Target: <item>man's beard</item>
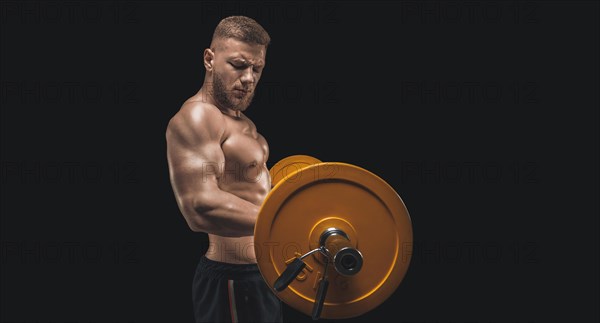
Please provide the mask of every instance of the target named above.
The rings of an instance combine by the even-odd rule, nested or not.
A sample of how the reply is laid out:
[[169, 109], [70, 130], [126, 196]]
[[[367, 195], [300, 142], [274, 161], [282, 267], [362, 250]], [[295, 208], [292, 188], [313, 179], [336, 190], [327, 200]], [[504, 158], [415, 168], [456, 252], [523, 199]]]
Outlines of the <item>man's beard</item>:
[[239, 98], [236, 104], [233, 100], [238, 99], [233, 97], [233, 91], [228, 91], [222, 79], [218, 73], [214, 72], [213, 75], [213, 90], [214, 98], [217, 104], [222, 108], [243, 111], [245, 111], [250, 104], [254, 96], [254, 91], [246, 95], [240, 99]]

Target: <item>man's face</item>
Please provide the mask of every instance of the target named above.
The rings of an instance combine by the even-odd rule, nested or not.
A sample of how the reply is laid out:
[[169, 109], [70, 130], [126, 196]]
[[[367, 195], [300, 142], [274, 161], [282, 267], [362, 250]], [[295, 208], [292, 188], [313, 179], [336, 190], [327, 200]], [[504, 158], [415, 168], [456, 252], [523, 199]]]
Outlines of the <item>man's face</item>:
[[214, 58], [213, 65], [213, 94], [217, 104], [224, 108], [243, 111], [249, 106], [254, 96], [254, 92], [263, 70], [265, 63], [266, 48], [262, 45], [245, 43], [237, 40], [229, 38], [216, 41], [213, 45]]

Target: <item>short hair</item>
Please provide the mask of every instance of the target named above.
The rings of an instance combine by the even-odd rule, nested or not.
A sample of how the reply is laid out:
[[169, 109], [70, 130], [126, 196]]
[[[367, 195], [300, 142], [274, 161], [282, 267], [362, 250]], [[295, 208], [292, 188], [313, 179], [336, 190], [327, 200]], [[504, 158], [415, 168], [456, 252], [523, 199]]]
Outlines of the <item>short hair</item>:
[[269, 35], [264, 28], [253, 19], [245, 16], [231, 16], [221, 20], [215, 29], [212, 40], [232, 38], [248, 43], [254, 43], [268, 47], [271, 40]]

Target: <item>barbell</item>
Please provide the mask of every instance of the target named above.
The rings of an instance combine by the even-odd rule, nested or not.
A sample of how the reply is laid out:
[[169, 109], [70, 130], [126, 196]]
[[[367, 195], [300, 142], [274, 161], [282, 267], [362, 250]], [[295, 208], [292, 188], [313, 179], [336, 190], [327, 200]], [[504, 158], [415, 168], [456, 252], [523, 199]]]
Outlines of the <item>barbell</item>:
[[365, 169], [348, 163], [332, 162], [323, 162], [311, 156], [297, 155], [282, 159], [271, 168], [272, 188], [260, 209], [254, 231], [254, 247], [260, 272], [266, 282], [283, 302], [316, 320], [320, 318], [336, 319], [356, 317], [374, 309], [392, 295], [403, 279], [409, 267], [412, 251], [412, 225], [408, 211], [403, 201], [393, 188], [381, 178]]

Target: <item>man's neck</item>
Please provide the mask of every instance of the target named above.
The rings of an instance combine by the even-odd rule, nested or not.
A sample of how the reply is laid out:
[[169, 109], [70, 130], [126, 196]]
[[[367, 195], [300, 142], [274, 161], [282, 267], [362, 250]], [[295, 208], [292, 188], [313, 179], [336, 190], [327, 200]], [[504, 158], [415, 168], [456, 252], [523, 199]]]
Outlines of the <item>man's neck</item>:
[[215, 106], [224, 114], [230, 116], [234, 118], [241, 118], [242, 116], [242, 111], [228, 108], [221, 107], [216, 101], [212, 95], [211, 96], [212, 89], [208, 89], [204, 86], [199, 90], [198, 94], [200, 98], [203, 102], [209, 103]]

